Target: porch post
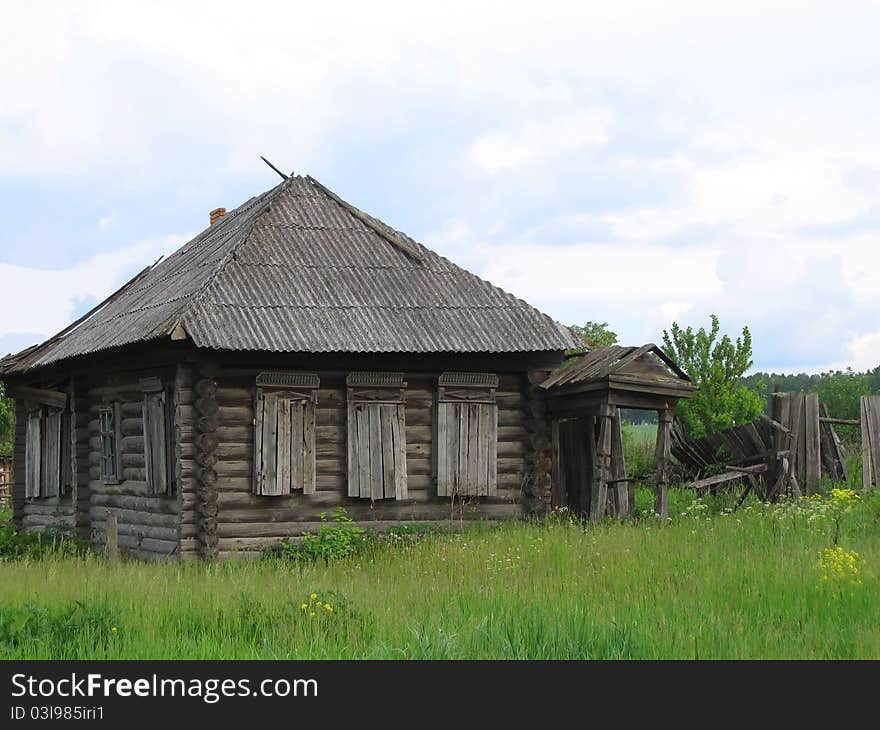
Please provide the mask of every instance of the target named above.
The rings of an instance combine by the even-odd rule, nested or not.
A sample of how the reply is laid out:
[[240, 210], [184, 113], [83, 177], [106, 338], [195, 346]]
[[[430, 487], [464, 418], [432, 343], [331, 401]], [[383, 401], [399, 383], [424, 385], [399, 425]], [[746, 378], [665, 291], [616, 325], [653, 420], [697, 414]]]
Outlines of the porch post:
[[619, 408], [614, 407], [611, 423], [611, 473], [613, 502], [618, 518], [624, 520], [629, 516], [632, 506], [629, 496], [629, 484], [627, 480], [625, 460], [622, 445], [621, 418]]
[[670, 457], [670, 441], [673, 416], [670, 408], [658, 411], [658, 427], [656, 447], [656, 462], [655, 497], [654, 510], [655, 514], [662, 519], [668, 519], [668, 468]]
[[590, 521], [597, 524], [602, 521], [605, 514], [607, 498], [607, 485], [610, 471], [611, 455], [611, 423], [613, 414], [616, 409], [607, 403], [603, 403], [599, 406], [597, 418], [598, 437], [596, 442], [595, 455], [593, 462], [593, 482], [590, 494]]

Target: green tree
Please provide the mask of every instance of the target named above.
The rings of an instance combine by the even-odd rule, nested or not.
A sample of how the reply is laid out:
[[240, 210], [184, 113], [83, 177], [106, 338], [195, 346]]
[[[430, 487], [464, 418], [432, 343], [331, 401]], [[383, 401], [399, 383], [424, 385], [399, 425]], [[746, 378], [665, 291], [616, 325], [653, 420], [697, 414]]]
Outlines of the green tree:
[[12, 456], [13, 440], [14, 412], [13, 401], [5, 396], [5, 389], [3, 383], [0, 381], [0, 456]]
[[[569, 326], [569, 329], [576, 335], [582, 338], [587, 344], [587, 349], [593, 349], [605, 347], [618, 343], [618, 338], [617, 334], [609, 329], [608, 323], [598, 323], [591, 321], [587, 321], [583, 326], [575, 325]], [[573, 352], [583, 351], [586, 348], [579, 348]]]
[[717, 315], [711, 314], [711, 327], [708, 332], [702, 327], [696, 332], [690, 327], [682, 329], [673, 321], [671, 332], [663, 331], [663, 341], [666, 352], [689, 376], [698, 387], [692, 399], [679, 402], [676, 414], [690, 437], [699, 438], [735, 425], [750, 422], [761, 414], [764, 404], [760, 396], [740, 383], [740, 379], [752, 365], [752, 341], [748, 327], [743, 327], [742, 334], [733, 341], [726, 334], [719, 339], [720, 327]]

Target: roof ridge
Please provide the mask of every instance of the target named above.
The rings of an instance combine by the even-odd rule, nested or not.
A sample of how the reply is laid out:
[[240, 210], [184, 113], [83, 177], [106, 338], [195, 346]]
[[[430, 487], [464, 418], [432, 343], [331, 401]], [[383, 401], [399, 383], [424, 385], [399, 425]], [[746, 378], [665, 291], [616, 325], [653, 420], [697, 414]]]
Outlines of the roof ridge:
[[304, 179], [324, 193], [328, 197], [388, 242], [411, 258], [423, 263], [425, 259], [424, 253], [415, 245], [409, 241], [389, 225], [374, 217], [362, 211], [352, 204], [344, 200], [331, 190], [309, 175], [305, 175]]
[[[256, 222], [270, 209], [271, 205], [283, 189], [291, 184], [292, 177], [288, 177], [285, 181], [276, 186], [264, 199], [260, 208], [239, 233], [239, 240], [233, 244], [228, 252], [216, 265], [215, 270], [206, 279], [195, 293], [184, 298], [184, 303], [176, 313], [166, 329], [169, 334], [173, 332], [180, 326], [192, 307], [199, 303], [208, 289], [222, 273], [241, 247], [247, 243], [253, 233]], [[258, 206], [254, 205], [249, 208]]]

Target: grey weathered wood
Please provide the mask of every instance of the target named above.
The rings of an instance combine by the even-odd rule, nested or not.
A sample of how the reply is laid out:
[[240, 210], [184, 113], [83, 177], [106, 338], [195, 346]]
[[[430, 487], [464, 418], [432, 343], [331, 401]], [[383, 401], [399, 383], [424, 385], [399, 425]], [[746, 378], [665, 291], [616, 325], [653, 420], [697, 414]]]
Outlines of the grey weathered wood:
[[46, 413], [44, 426], [42, 451], [43, 461], [41, 468], [41, 497], [58, 497], [60, 493], [61, 467], [61, 411], [54, 408], [49, 408]]
[[565, 470], [562, 462], [563, 454], [562, 446], [560, 442], [561, 436], [560, 420], [553, 418], [551, 422], [552, 473], [551, 474], [552, 483], [551, 494], [551, 508], [556, 509], [568, 506], [568, 498], [565, 480]]
[[460, 404], [460, 413], [458, 421], [459, 440], [458, 445], [458, 458], [457, 462], [458, 470], [458, 475], [456, 481], [456, 493], [460, 495], [467, 495], [469, 490], [468, 475], [468, 470], [469, 458], [468, 449], [470, 445], [469, 435], [470, 415], [470, 404]]
[[621, 519], [625, 519], [630, 515], [632, 507], [629, 498], [629, 482], [627, 478], [624, 452], [622, 442], [622, 429], [620, 409], [614, 408], [611, 424], [611, 482], [613, 482], [613, 501], [617, 516]]
[[369, 449], [368, 456], [370, 472], [370, 491], [372, 500], [384, 499], [385, 495], [383, 479], [382, 454], [381, 418], [382, 414], [381, 405], [377, 403], [372, 403], [367, 406], [369, 417]]
[[347, 492], [349, 497], [360, 497], [360, 488], [358, 456], [358, 450], [359, 446], [358, 433], [357, 408], [355, 404], [349, 400], [347, 407], [347, 436], [346, 440], [347, 454]]
[[487, 488], [486, 492], [487, 496], [495, 496], [497, 492], [497, 465], [498, 443], [498, 411], [497, 407], [486, 407], [485, 411], [487, 418], [487, 425], [488, 431], [485, 445], [486, 451], [486, 468]]
[[166, 398], [164, 392], [149, 392], [144, 395], [143, 417], [144, 457], [147, 481], [150, 485], [154, 494], [165, 494], [168, 490], [167, 438], [166, 434], [167, 416], [165, 411], [166, 407]]
[[380, 434], [380, 443], [372, 448], [381, 455], [381, 475], [383, 494], [383, 498], [396, 498], [395, 465], [395, 453], [392, 429], [397, 416], [397, 406], [379, 406], [380, 410], [379, 418]]
[[305, 402], [302, 398], [290, 402], [291, 425], [290, 434], [290, 468], [291, 481], [290, 488], [299, 490], [304, 488], [305, 434]]
[[726, 472], [708, 477], [687, 484], [684, 486], [698, 491], [704, 489], [729, 482], [746, 478], [746, 473], [742, 471], [735, 471], [731, 470]]
[[264, 495], [275, 496], [280, 494], [279, 484], [277, 478], [277, 440], [278, 418], [278, 397], [275, 393], [264, 392], [263, 419], [262, 452], [261, 460], [262, 464], [261, 475]]
[[466, 494], [474, 496], [480, 496], [480, 491], [479, 474], [478, 470], [479, 462], [480, 430], [479, 405], [475, 404], [468, 404], [468, 443], [466, 477]]
[[448, 459], [448, 486], [446, 496], [456, 496], [461, 488], [459, 467], [460, 443], [461, 436], [460, 423], [462, 416], [462, 409], [467, 407], [459, 403], [451, 403], [447, 405]]
[[28, 412], [27, 419], [25, 475], [25, 498], [36, 498], [40, 496], [41, 471], [42, 458], [41, 454], [42, 434], [42, 412], [38, 409]]
[[805, 470], [805, 487], [808, 495], [814, 494], [818, 489], [821, 471], [820, 431], [819, 422], [819, 406], [818, 393], [807, 393], [804, 397], [804, 420], [805, 450], [804, 454]]
[[360, 486], [360, 498], [372, 498], [371, 464], [370, 455], [370, 435], [368, 405], [364, 404], [359, 404], [356, 410], [357, 422], [357, 453], [356, 464]]
[[62, 391], [51, 390], [20, 385], [10, 385], [6, 391], [7, 397], [15, 398], [24, 400], [61, 410], [65, 408], [67, 404], [67, 394]]
[[826, 416], [820, 416], [820, 423], [824, 423], [833, 424], [855, 426], [860, 426], [860, 419], [845, 419]]
[[277, 482], [276, 495], [288, 495], [291, 491], [293, 475], [292, 470], [293, 460], [297, 458], [296, 453], [298, 448], [301, 454], [301, 446], [295, 443], [293, 420], [293, 403], [289, 398], [278, 396], [277, 404], [276, 463], [276, 478]]
[[582, 515], [589, 516], [592, 499], [592, 492], [594, 483], [593, 470], [596, 459], [595, 416], [591, 415], [578, 420], [583, 428], [573, 429], [572, 434], [574, 441], [572, 451], [578, 458], [574, 465], [576, 478], [580, 479], [580, 489], [579, 510]]
[[115, 562], [118, 554], [118, 528], [117, 515], [112, 511], [108, 510], [106, 516], [106, 537], [105, 541], [106, 547], [106, 556], [109, 562]]
[[871, 459], [874, 469], [874, 480], [875, 484], [880, 485], [880, 471], [878, 471], [878, 465], [880, 465], [880, 396], [865, 396], [867, 407], [869, 438], [869, 448], [871, 455]]
[[264, 413], [264, 399], [262, 391], [258, 390], [255, 402], [254, 433], [253, 463], [254, 483], [253, 490], [255, 494], [264, 494], [264, 478], [262, 466], [262, 444]]
[[668, 470], [670, 455], [670, 442], [673, 417], [671, 410], [665, 410], [658, 413], [658, 427], [656, 447], [657, 471], [655, 485], [655, 497], [654, 512], [661, 519], [668, 519]]
[[590, 516], [591, 522], [598, 523], [604, 519], [607, 505], [607, 488], [610, 475], [611, 435], [611, 424], [614, 408], [604, 404], [599, 407], [596, 423], [598, 434], [595, 446], [593, 468], [593, 482], [591, 486]]
[[394, 495], [397, 500], [403, 500], [408, 499], [408, 490], [407, 467], [405, 406], [399, 403], [392, 414], [392, 436], [394, 444], [393, 451], [395, 463], [394, 476]]
[[303, 488], [304, 494], [314, 494], [316, 489], [316, 478], [317, 474], [316, 461], [316, 442], [315, 409], [314, 401], [306, 401], [303, 405]]
[[449, 496], [449, 474], [448, 451], [450, 447], [448, 430], [449, 412], [453, 405], [446, 403], [438, 402], [436, 406], [437, 415], [436, 446], [436, 472], [438, 496], [444, 497]]
[[860, 417], [861, 439], [862, 465], [862, 486], [864, 490], [870, 489], [872, 484], [872, 467], [871, 444], [869, 432], [868, 409], [867, 396], [861, 396], [860, 401]]

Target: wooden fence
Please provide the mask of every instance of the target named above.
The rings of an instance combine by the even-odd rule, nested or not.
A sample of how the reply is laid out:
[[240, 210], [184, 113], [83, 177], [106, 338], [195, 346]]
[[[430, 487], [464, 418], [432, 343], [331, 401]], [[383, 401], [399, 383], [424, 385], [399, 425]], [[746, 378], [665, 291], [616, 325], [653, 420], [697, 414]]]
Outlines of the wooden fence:
[[12, 463], [10, 458], [6, 457], [0, 457], [0, 507], [5, 507], [10, 505], [11, 501]]

